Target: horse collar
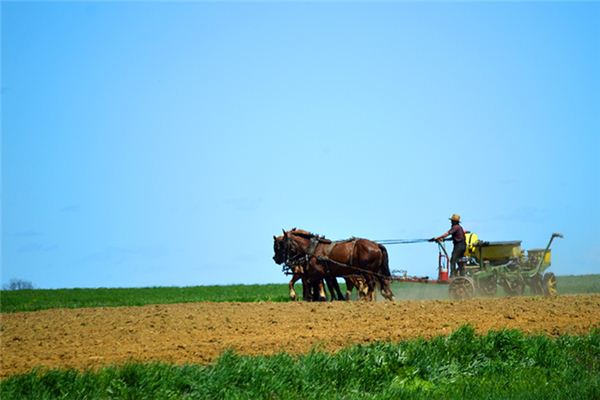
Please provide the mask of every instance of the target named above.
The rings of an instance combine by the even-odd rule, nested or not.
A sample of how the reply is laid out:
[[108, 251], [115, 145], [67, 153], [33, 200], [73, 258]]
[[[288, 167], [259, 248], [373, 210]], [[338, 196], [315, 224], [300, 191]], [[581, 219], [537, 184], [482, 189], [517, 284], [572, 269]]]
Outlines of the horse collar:
[[319, 239], [315, 237], [313, 237], [310, 239], [310, 243], [307, 250], [306, 251], [307, 256], [310, 257], [313, 255], [315, 250], [319, 243]]

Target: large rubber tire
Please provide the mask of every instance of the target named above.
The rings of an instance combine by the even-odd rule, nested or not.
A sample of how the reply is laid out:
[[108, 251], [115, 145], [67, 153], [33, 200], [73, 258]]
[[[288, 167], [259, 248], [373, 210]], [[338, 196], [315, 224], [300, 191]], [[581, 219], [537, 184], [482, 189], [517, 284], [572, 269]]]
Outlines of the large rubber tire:
[[451, 299], [456, 300], [460, 300], [469, 299], [473, 297], [475, 292], [475, 287], [473, 279], [469, 277], [465, 276], [460, 276], [452, 279], [449, 285], [449, 295]]

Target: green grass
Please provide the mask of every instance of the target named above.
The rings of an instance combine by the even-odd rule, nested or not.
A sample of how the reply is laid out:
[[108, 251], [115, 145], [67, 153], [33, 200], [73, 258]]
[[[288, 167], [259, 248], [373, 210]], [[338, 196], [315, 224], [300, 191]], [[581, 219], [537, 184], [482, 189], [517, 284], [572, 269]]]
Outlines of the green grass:
[[138, 306], [150, 304], [164, 304], [209, 301], [236, 301], [243, 302], [266, 301], [288, 301], [287, 285], [277, 284], [269, 284], [265, 285], [240, 285], [218, 286], [129, 288], [64, 289], [53, 290], [45, 289], [6, 291], [0, 291], [1, 312], [32, 311], [54, 308], [105, 307], [122, 306]]
[[557, 277], [559, 293], [579, 294], [580, 293], [600, 293], [600, 275], [586, 275], [576, 276], [571, 275], [567, 276], [561, 276]]
[[[266, 285], [195, 286], [191, 287], [115, 288], [80, 289], [64, 289], [48, 290], [44, 289], [9, 291], [0, 291], [0, 312], [32, 311], [55, 308], [103, 307], [122, 306], [138, 306], [150, 304], [164, 304], [205, 301], [237, 301], [241, 302], [272, 301], [289, 301], [287, 284], [270, 284]], [[394, 282], [393, 289], [398, 300], [423, 299], [448, 299], [448, 286], [440, 284], [404, 283]], [[600, 274], [581, 276], [558, 276], [558, 288], [560, 294], [593, 293], [600, 293]], [[301, 284], [296, 284], [296, 290], [301, 294]], [[498, 289], [498, 295], [502, 296], [502, 290]]]
[[600, 332], [596, 331], [584, 336], [562, 336], [554, 339], [543, 336], [527, 336], [519, 331], [505, 330], [478, 336], [470, 326], [463, 326], [449, 336], [427, 340], [419, 339], [397, 343], [379, 343], [350, 347], [332, 355], [316, 350], [299, 357], [282, 354], [271, 356], [243, 356], [230, 352], [225, 352], [215, 364], [207, 366], [192, 365], [180, 366], [161, 364], [130, 364], [93, 371], [79, 372], [72, 370], [39, 370], [5, 379], [0, 382], [0, 396], [3, 400], [14, 399], [308, 399], [590, 399], [600, 399]]

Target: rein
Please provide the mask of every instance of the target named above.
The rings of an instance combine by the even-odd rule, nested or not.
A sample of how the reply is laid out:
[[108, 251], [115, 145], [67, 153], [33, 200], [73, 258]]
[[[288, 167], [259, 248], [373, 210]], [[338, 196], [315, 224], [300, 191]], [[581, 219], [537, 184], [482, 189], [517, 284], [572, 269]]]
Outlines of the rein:
[[357, 267], [338, 262], [327, 257], [322, 257], [318, 256], [317, 259], [318, 260], [322, 262], [328, 263], [332, 263], [342, 267], [365, 273], [372, 275], [378, 276], [384, 278], [391, 278], [391, 276], [387, 276], [379, 273], [367, 270]]
[[290, 251], [291, 243], [293, 242], [291, 238], [287, 236], [285, 244], [285, 260], [283, 268], [282, 266], [282, 271], [289, 274], [292, 274], [291, 269], [292, 271], [293, 266], [300, 264], [307, 264], [310, 259], [313, 255], [320, 241], [319, 237], [312, 237], [310, 240], [309, 246], [307, 250], [299, 249], [297, 256], [290, 257]]
[[429, 241], [431, 239], [388, 239], [384, 240], [375, 240], [374, 242], [385, 245], [407, 244], [420, 243]]

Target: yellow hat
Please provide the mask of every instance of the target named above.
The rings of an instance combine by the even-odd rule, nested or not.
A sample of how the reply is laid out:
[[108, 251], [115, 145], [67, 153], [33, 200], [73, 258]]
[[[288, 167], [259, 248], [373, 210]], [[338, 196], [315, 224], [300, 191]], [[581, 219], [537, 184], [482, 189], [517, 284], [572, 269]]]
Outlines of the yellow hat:
[[460, 215], [456, 214], [453, 214], [449, 219], [452, 221], [456, 222], [460, 222]]

